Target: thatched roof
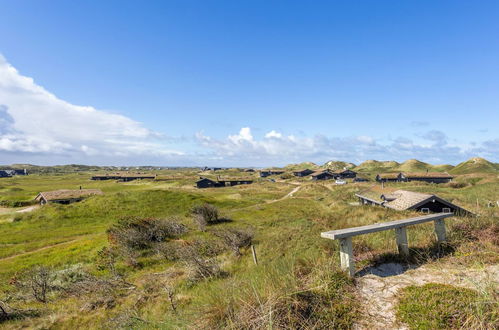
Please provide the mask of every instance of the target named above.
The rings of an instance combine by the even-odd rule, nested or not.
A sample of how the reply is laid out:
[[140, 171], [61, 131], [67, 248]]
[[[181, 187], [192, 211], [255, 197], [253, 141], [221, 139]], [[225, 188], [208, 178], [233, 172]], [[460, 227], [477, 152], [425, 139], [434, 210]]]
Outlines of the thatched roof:
[[319, 170], [312, 173], [312, 174], [310, 175], [314, 177], [325, 173], [330, 174], [332, 173], [330, 171], [326, 169], [321, 169], [323, 170]]
[[41, 201], [39, 200], [43, 199], [47, 201], [76, 199], [87, 197], [93, 195], [101, 195], [104, 193], [99, 189], [83, 189], [79, 190], [61, 190], [44, 192], [40, 192], [34, 200]]
[[384, 204], [384, 206], [397, 210], [407, 210], [414, 207], [423, 202], [430, 199], [435, 198], [435, 195], [409, 191], [403, 190], [397, 190], [390, 194], [384, 196], [384, 199], [389, 201]]
[[349, 169], [339, 169], [337, 170], [336, 170], [330, 173], [337, 174], [341, 174], [345, 172], [350, 172], [357, 173]]
[[401, 173], [399, 172], [395, 173], [382, 173], [378, 174], [378, 177], [381, 179], [397, 179]]
[[415, 209], [421, 205], [429, 201], [434, 200], [438, 201], [446, 205], [451, 206], [463, 213], [472, 215], [473, 213], [448, 201], [441, 198], [434, 194], [429, 194], [404, 190], [396, 190], [392, 188], [385, 188], [378, 186], [374, 186], [369, 189], [356, 194], [356, 196], [389, 208], [400, 211], [404, 210]]

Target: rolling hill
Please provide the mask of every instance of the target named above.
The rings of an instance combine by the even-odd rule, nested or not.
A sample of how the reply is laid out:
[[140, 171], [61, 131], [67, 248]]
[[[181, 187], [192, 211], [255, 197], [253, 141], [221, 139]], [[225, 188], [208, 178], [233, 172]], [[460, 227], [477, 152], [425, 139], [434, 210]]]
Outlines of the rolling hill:
[[402, 172], [422, 172], [428, 170], [430, 171], [433, 170], [433, 166], [430, 164], [414, 159], [411, 159], [404, 162], [394, 169], [394, 170]]
[[368, 160], [355, 167], [355, 169], [354, 170], [362, 172], [388, 172], [399, 166], [400, 164], [395, 161], [384, 161]]
[[314, 170], [319, 168], [319, 165], [316, 164], [312, 162], [301, 162], [303, 163], [291, 164], [290, 164], [284, 167], [285, 170], [293, 171], [305, 169], [309, 169]]
[[480, 173], [490, 173], [499, 172], [499, 164], [491, 162], [483, 158], [477, 157], [468, 160], [459, 164], [449, 171], [449, 173], [454, 174], [459, 174]]
[[322, 165], [323, 168], [326, 168], [332, 170], [338, 170], [346, 168], [349, 169], [354, 168], [356, 165], [352, 163], [340, 161], [335, 161], [331, 160]]

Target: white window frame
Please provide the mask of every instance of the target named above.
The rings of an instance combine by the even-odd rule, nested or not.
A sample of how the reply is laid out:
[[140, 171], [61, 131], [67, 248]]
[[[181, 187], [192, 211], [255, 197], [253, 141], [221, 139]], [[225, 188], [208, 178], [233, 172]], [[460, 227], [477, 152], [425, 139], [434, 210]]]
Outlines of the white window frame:
[[428, 208], [421, 208], [421, 212], [426, 213], [430, 213], [430, 209]]
[[451, 213], [452, 212], [451, 208], [445, 207], [447, 208], [442, 208], [442, 212], [445, 213]]

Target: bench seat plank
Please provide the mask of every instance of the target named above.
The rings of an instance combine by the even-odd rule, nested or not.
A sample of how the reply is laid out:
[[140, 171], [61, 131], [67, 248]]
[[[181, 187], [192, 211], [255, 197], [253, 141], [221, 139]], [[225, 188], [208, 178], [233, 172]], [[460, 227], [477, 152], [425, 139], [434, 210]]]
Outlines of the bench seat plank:
[[453, 216], [455, 215], [452, 213], [439, 213], [417, 217], [406, 219], [392, 221], [357, 227], [343, 229], [330, 231], [321, 233], [321, 237], [331, 239], [339, 239], [365, 234], [377, 232], [386, 230], [414, 225], [426, 222], [438, 220]]

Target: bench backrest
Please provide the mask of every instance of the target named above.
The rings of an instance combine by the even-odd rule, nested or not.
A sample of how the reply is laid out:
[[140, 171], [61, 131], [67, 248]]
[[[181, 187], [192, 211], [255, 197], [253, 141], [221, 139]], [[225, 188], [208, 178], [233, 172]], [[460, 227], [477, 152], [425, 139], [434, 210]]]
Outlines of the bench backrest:
[[330, 231], [321, 233], [321, 237], [325, 238], [334, 239], [339, 239], [354, 236], [371, 233], [403, 227], [441, 219], [447, 218], [455, 215], [452, 213], [439, 213], [417, 217], [406, 219], [398, 220], [382, 223], [344, 229]]

